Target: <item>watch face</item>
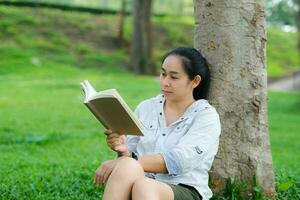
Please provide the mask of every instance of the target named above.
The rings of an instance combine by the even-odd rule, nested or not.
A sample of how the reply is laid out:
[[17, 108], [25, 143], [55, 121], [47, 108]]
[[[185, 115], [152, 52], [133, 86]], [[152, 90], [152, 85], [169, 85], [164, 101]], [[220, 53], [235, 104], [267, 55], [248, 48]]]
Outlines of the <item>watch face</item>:
[[136, 154], [133, 152], [132, 151], [132, 155], [131, 155], [133, 159], [137, 160], [138, 159]]

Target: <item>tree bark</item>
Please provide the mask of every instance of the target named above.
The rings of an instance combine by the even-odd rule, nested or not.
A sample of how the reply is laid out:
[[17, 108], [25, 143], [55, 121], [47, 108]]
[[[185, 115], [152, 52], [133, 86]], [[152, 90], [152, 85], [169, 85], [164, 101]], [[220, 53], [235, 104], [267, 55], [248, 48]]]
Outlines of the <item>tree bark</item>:
[[246, 190], [243, 194], [245, 199], [253, 198], [253, 185], [258, 184], [262, 189], [265, 196], [273, 196], [275, 192], [274, 181], [274, 176], [268, 131], [267, 108], [267, 79], [265, 47], [266, 43], [266, 29], [264, 7], [264, 0], [251, 1], [247, 0], [218, 0], [214, 1], [208, 0], [195, 0], [195, 37], [194, 41], [196, 49], [200, 50], [209, 63], [211, 72], [211, 85], [209, 97], [209, 101], [216, 107], [220, 115], [222, 127], [219, 150], [213, 165], [211, 176], [214, 192], [218, 192], [225, 187], [226, 181], [229, 177], [233, 179], [238, 183], [240, 182], [248, 184]]

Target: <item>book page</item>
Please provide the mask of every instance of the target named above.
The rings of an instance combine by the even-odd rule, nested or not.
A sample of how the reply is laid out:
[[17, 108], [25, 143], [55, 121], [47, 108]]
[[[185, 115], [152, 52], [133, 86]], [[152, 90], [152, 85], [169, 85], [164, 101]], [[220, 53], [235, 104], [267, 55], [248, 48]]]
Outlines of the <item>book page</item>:
[[91, 97], [97, 93], [96, 91], [93, 87], [89, 82], [90, 81], [85, 80], [84, 81], [80, 83], [80, 84], [85, 96], [84, 102], [88, 102], [89, 101]]

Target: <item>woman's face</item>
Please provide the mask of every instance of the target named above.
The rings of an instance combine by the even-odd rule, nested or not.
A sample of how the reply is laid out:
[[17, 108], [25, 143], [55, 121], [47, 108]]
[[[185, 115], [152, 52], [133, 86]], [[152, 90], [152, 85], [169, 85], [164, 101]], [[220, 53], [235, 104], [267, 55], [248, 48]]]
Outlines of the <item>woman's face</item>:
[[181, 57], [174, 55], [169, 55], [164, 61], [162, 65], [162, 71], [160, 77], [160, 85], [162, 92], [167, 100], [177, 101], [181, 101], [192, 97], [193, 99], [193, 89], [198, 85], [195, 81], [191, 81], [188, 77], [188, 76], [184, 70], [184, 68]]

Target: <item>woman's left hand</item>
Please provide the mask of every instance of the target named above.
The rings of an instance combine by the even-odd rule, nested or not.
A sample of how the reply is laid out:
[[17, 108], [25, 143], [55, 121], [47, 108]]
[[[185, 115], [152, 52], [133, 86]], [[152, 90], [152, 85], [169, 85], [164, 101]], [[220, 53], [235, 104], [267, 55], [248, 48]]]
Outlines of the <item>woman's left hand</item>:
[[121, 158], [122, 160], [122, 157], [120, 157], [113, 160], [109, 160], [102, 163], [97, 169], [95, 173], [94, 182], [94, 183], [100, 187], [106, 182], [116, 165]]

